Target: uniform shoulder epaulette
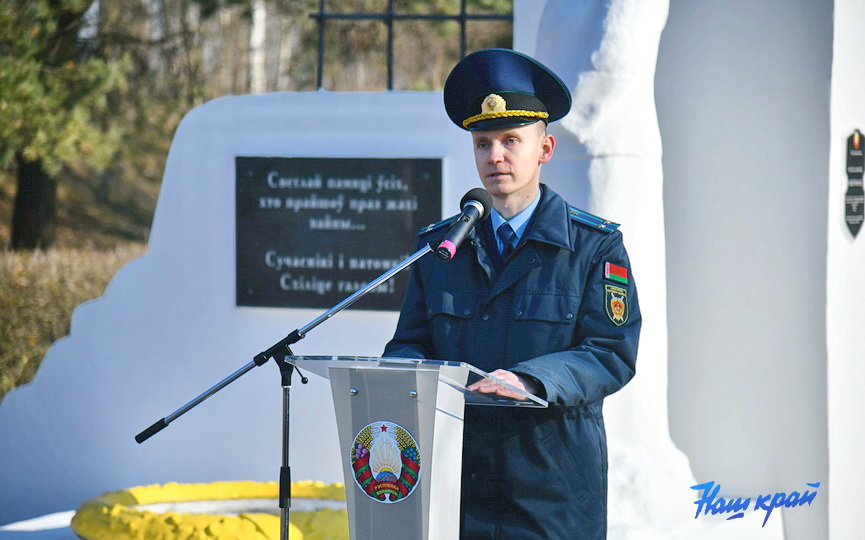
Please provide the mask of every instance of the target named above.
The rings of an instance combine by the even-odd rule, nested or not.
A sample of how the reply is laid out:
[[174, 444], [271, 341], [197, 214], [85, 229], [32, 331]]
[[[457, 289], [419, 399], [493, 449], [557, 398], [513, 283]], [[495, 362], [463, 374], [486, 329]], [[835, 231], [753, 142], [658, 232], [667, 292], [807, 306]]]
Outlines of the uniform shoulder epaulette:
[[568, 205], [568, 211], [570, 218], [574, 221], [594, 228], [604, 232], [611, 233], [617, 230], [620, 224], [613, 222], [579, 209], [575, 207]]
[[438, 222], [427, 225], [421, 228], [418, 233], [418, 236], [422, 236], [428, 233], [442, 228], [447, 226], [453, 222], [454, 220], [458, 218], [460, 214], [455, 215], [450, 217], [442, 220]]

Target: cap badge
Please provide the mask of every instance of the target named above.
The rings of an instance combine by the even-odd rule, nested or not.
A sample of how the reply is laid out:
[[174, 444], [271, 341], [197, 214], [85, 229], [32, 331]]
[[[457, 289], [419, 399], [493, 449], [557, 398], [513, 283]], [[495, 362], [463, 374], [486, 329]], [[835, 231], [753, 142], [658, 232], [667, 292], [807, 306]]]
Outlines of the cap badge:
[[483, 101], [481, 105], [482, 113], [502, 112], [506, 110], [506, 101], [500, 96], [496, 94], [489, 94]]

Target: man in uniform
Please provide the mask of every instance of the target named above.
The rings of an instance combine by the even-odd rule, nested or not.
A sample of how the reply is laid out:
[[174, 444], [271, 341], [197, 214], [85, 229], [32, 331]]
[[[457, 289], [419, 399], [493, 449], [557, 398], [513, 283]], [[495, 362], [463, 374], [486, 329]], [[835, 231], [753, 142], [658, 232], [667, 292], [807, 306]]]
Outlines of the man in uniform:
[[[602, 413], [603, 398], [620, 389], [633, 377], [641, 319], [629, 261], [617, 225], [572, 207], [540, 181], [541, 166], [552, 158], [556, 139], [545, 130], [548, 123], [562, 118], [570, 109], [571, 95], [560, 79], [546, 67], [527, 56], [508, 49], [486, 49], [468, 55], [456, 65], [445, 84], [444, 97], [447, 114], [460, 127], [471, 133], [477, 169], [484, 188], [491, 194], [494, 208], [489, 218], [476, 226], [450, 262], [427, 256], [414, 267], [394, 337], [385, 348], [385, 356], [469, 362], [516, 387], [549, 400], [548, 409], [467, 406], [465, 412], [461, 510], [462, 538], [583, 539], [606, 537], [607, 458]], [[419, 243], [437, 246], [454, 217], [422, 229]], [[471, 385], [470, 390], [519, 398], [524, 397], [498, 384], [485, 381]]]

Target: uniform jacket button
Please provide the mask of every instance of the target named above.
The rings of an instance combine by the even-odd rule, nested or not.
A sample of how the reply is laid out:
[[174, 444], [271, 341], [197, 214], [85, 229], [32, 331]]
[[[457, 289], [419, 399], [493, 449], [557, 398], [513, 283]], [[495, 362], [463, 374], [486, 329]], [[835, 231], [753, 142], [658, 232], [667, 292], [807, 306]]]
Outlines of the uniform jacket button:
[[485, 313], [484, 315], [483, 313], [482, 319], [485, 321], [489, 320], [490, 316], [489, 314]]
[[569, 320], [573, 318], [575, 316], [571, 313], [567, 313], [565, 316], [565, 318]]
[[523, 312], [521, 310], [517, 310], [515, 313], [516, 316], [521, 316]]
[[470, 475], [470, 479], [473, 481], [476, 481], [478, 478], [477, 474], [473, 473]]
[[471, 314], [471, 310], [469, 309], [465, 309], [463, 314], [467, 316]]

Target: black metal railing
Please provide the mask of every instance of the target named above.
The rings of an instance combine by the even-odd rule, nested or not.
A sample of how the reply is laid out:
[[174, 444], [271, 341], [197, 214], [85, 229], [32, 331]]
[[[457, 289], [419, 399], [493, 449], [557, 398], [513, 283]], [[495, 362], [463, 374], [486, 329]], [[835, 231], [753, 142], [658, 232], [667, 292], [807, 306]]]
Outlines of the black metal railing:
[[460, 0], [460, 12], [456, 14], [423, 14], [395, 13], [394, 8], [395, 0], [388, 0], [387, 12], [379, 13], [334, 13], [326, 11], [326, 0], [319, 0], [319, 11], [309, 15], [318, 22], [318, 52], [317, 85], [318, 90], [323, 89], [324, 60], [325, 56], [325, 28], [328, 20], [375, 20], [383, 22], [387, 29], [387, 90], [393, 90], [393, 21], [421, 20], [432, 21], [455, 21], [459, 23], [460, 31], [460, 58], [465, 57], [467, 46], [467, 31], [466, 27], [468, 21], [504, 21], [513, 22], [513, 14], [473, 14], [467, 13], [467, 0]]

